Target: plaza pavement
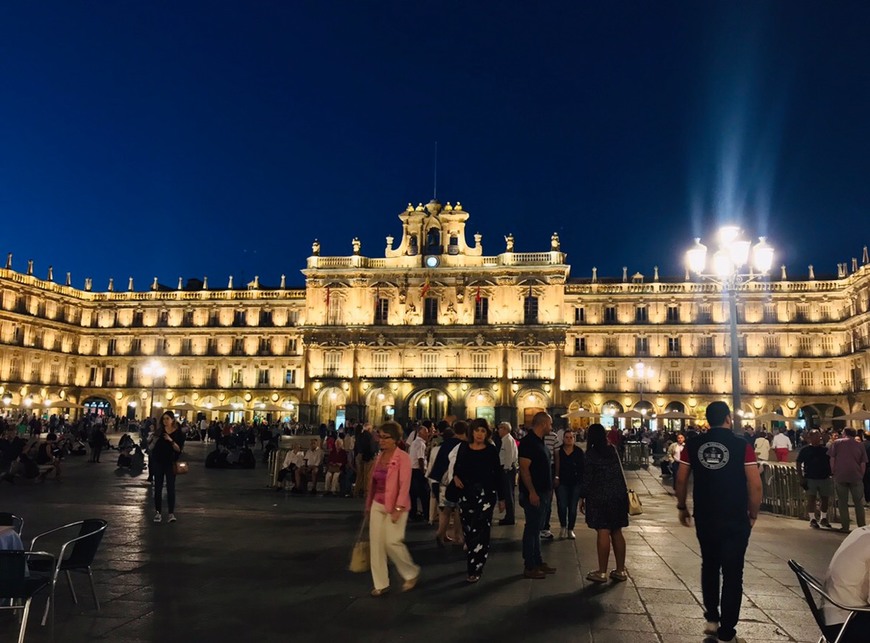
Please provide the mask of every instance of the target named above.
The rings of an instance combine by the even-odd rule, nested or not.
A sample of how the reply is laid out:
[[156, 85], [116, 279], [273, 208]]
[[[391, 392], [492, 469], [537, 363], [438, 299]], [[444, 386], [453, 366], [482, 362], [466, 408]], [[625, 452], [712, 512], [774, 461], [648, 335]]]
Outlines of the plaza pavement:
[[[361, 520], [361, 500], [293, 496], [265, 488], [266, 472], [262, 465], [252, 471], [207, 470], [202, 466], [207, 446], [189, 442], [187, 449], [192, 472], [178, 481], [178, 523], [152, 525], [151, 493], [144, 474], [136, 479], [115, 472], [116, 451], [106, 452], [100, 465], [68, 458], [62, 483], [0, 485], [0, 508], [25, 517], [25, 544], [37, 533], [80, 518], [99, 517], [110, 523], [94, 567], [103, 610], [94, 611], [85, 577], [76, 578], [80, 604], [75, 607], [62, 579], [57, 588], [57, 641], [183, 641], [187, 643], [243, 640], [251, 642], [284, 641], [301, 637], [341, 641], [454, 641], [703, 642], [699, 582], [699, 550], [693, 531], [676, 523], [675, 501], [653, 470], [628, 473], [632, 485], [641, 492], [645, 510], [627, 529], [629, 582], [596, 586], [583, 578], [596, 564], [594, 532], [578, 524], [576, 540], [545, 543], [545, 560], [559, 571], [543, 580], [522, 579], [521, 519], [515, 527], [493, 527], [493, 546], [483, 578], [476, 586], [466, 586], [464, 556], [460, 548], [437, 549], [431, 527], [412, 523], [407, 538], [412, 555], [423, 568], [422, 580], [414, 592], [402, 593], [394, 574], [393, 592], [379, 599], [370, 598], [371, 576], [346, 572], [349, 553]], [[792, 556], [820, 575], [844, 535], [810, 530], [804, 521], [762, 515], [753, 533], [747, 557], [743, 611], [739, 633], [750, 641], [816, 641], [819, 635], [786, 562]], [[48, 630], [39, 626], [44, 599], [34, 602], [27, 641], [51, 641]], [[0, 615], [0, 641], [13, 641], [17, 625], [12, 617]]]

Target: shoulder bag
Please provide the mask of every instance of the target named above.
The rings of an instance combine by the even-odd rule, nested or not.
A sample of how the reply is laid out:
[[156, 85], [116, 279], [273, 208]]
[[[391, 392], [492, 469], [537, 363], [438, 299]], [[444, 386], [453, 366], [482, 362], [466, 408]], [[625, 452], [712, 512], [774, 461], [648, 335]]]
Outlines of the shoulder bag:
[[[616, 457], [627, 489], [628, 505], [628, 513], [630, 516], [641, 515], [643, 512], [643, 507], [639, 496], [633, 489], [628, 486], [624, 471], [618, 452], [616, 452]], [[616, 451], [615, 446], [613, 451]]]
[[355, 573], [363, 573], [370, 570], [370, 544], [366, 537], [365, 532], [368, 521], [367, 514], [363, 519], [357, 539], [353, 547], [348, 570]]

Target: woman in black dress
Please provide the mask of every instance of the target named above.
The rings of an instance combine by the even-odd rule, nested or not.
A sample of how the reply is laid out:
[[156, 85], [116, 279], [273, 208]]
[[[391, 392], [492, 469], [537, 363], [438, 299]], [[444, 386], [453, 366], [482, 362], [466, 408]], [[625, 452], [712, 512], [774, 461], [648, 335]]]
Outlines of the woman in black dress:
[[593, 424], [588, 428], [583, 487], [584, 498], [581, 502], [581, 510], [585, 510], [587, 526], [597, 531], [598, 570], [589, 572], [586, 577], [590, 581], [601, 583], [608, 581], [607, 569], [611, 546], [616, 560], [616, 569], [610, 573], [610, 578], [617, 581], [627, 580], [627, 573], [625, 567], [626, 545], [622, 529], [628, 526], [628, 506], [627, 489], [619, 460], [618, 454], [614, 447], [608, 444], [604, 427], [599, 424]]
[[501, 468], [497, 448], [490, 442], [492, 433], [485, 419], [476, 419], [471, 424], [471, 439], [466, 443], [460, 444], [454, 467], [454, 483], [460, 492], [459, 506], [467, 553], [467, 583], [476, 583], [480, 578], [489, 552], [491, 527], [497, 487], [501, 474]]

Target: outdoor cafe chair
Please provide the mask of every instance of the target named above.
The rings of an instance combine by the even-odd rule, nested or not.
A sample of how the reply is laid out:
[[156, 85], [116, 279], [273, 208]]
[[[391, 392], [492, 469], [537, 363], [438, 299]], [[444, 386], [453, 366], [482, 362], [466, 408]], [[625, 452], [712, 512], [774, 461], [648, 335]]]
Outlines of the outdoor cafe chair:
[[9, 512], [0, 512], [0, 526], [12, 526], [17, 534], [21, 536], [23, 529], [24, 519]]
[[36, 544], [39, 539], [47, 535], [79, 528], [78, 535], [64, 543], [56, 560], [56, 565], [50, 566], [30, 564], [31, 571], [48, 575], [51, 585], [50, 593], [41, 625], [45, 625], [49, 609], [55, 602], [55, 590], [58, 577], [61, 571], [65, 572], [74, 603], [78, 604], [70, 572], [74, 571], [88, 574], [96, 609], [101, 610], [95, 587], [91, 566], [107, 526], [107, 521], [99, 519], [87, 519], [69, 524], [40, 534], [33, 538], [31, 545], [31, 550], [35, 549]]
[[21, 611], [18, 643], [24, 642], [30, 608], [33, 597], [40, 591], [49, 586], [50, 578], [46, 576], [29, 576], [28, 571], [28, 565], [40, 562], [52, 567], [55, 561], [54, 556], [44, 552], [26, 552], [22, 550], [0, 550], [0, 610]]
[[[855, 615], [862, 612], [870, 614], [870, 606], [845, 606], [834, 600], [824, 589], [824, 584], [814, 577], [794, 560], [789, 560], [788, 565], [796, 575], [808, 605], [817, 624], [822, 634], [817, 643], [838, 643]], [[831, 604], [841, 609], [850, 612], [838, 631], [836, 625], [829, 626], [825, 622], [824, 614], [821, 607], [817, 602], [813, 594], [813, 590]], [[836, 636], [832, 641], [830, 636]]]

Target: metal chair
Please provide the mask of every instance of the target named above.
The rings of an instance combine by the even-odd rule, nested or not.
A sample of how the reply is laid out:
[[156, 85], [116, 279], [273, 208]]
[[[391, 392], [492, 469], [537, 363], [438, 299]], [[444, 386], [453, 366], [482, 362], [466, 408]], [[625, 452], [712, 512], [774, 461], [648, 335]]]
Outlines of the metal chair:
[[42, 562], [53, 568], [55, 561], [54, 556], [44, 552], [25, 552], [21, 550], [0, 550], [0, 600], [0, 610], [21, 611], [18, 643], [23, 643], [25, 636], [30, 607], [34, 595], [49, 586], [50, 578], [45, 576], [28, 576], [27, 567], [29, 563]]
[[12, 526], [20, 538], [23, 530], [24, 519], [9, 512], [0, 512], [0, 526]]
[[50, 607], [54, 604], [56, 583], [61, 570], [65, 573], [74, 603], [78, 604], [70, 572], [75, 571], [88, 574], [96, 609], [100, 611], [100, 604], [97, 595], [91, 569], [91, 565], [94, 559], [107, 526], [107, 521], [99, 519], [88, 519], [69, 524], [38, 535], [31, 541], [31, 550], [35, 549], [36, 543], [42, 537], [59, 532], [79, 528], [78, 536], [67, 541], [63, 545], [57, 558], [57, 564], [52, 567], [31, 564], [30, 568], [32, 572], [45, 574], [49, 576], [51, 584], [50, 594], [41, 625], [45, 625]]
[[[845, 606], [834, 600], [824, 589], [824, 584], [807, 572], [800, 564], [793, 560], [789, 560], [788, 565], [796, 575], [808, 605], [822, 634], [817, 643], [838, 643], [855, 615], [859, 613], [870, 613], [870, 606]], [[827, 625], [821, 608], [817, 603], [812, 591], [817, 592], [829, 603], [841, 609], [850, 612], [836, 634], [836, 638], [830, 642], [828, 637], [837, 627]]]

